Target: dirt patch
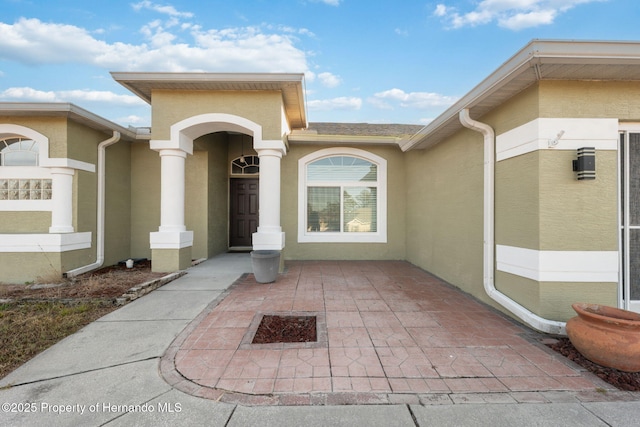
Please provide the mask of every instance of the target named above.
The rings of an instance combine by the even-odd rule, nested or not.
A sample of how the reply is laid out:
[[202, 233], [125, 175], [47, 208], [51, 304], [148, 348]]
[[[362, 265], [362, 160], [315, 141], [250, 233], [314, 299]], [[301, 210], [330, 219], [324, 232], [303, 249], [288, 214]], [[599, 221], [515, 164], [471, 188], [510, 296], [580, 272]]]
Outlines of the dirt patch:
[[291, 343], [308, 342], [317, 342], [316, 316], [290, 316], [264, 315], [251, 344]]
[[131, 288], [142, 283], [165, 276], [167, 273], [151, 273], [151, 262], [145, 259], [135, 263], [133, 268], [128, 269], [124, 264], [105, 267], [76, 277], [64, 279], [60, 278], [56, 283], [44, 283], [20, 285], [12, 285], [0, 284], [0, 299], [18, 300], [33, 299], [58, 299], [99, 298], [106, 299], [119, 297], [125, 293]]
[[640, 391], [640, 373], [630, 373], [621, 371], [611, 368], [604, 367], [594, 363], [587, 359], [573, 346], [568, 338], [560, 338], [557, 343], [548, 345], [550, 348], [578, 364], [594, 374], [606, 382], [621, 390], [632, 391]]

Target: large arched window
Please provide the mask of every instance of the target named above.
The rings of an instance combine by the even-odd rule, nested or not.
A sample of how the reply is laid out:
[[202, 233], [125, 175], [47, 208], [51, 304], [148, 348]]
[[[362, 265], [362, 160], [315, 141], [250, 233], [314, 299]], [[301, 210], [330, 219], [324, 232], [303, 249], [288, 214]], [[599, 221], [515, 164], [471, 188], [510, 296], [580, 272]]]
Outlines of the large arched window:
[[386, 161], [380, 157], [366, 151], [352, 148], [333, 148], [318, 151], [299, 160], [299, 225], [298, 242], [386, 242]]
[[0, 166], [38, 166], [38, 155], [39, 149], [38, 142], [33, 140], [21, 137], [10, 137], [6, 138], [0, 138]]

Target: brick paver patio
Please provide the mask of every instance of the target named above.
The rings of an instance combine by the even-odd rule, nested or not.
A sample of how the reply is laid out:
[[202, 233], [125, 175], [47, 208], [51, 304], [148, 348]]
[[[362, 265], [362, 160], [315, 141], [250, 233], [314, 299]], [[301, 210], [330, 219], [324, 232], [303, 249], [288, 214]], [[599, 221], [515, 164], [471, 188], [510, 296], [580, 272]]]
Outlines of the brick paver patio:
[[[398, 395], [469, 393], [505, 393], [555, 391], [587, 392], [607, 386], [598, 379], [535, 341], [537, 335], [409, 263], [392, 261], [320, 261], [314, 262], [287, 262], [287, 271], [271, 284], [257, 284], [251, 274], [245, 276], [230, 288], [224, 297], [198, 318], [172, 345], [162, 362], [162, 370], [167, 381], [192, 394], [210, 398], [256, 404], [374, 403], [398, 401]], [[262, 314], [292, 313], [318, 316], [319, 341], [314, 343], [251, 344], [252, 335]]]

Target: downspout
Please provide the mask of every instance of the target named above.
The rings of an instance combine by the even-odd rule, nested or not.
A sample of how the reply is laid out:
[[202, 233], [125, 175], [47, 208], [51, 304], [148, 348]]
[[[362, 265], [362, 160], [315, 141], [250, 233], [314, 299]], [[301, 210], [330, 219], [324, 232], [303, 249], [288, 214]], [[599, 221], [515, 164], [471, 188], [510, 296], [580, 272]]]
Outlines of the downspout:
[[105, 225], [105, 212], [106, 208], [105, 203], [105, 190], [106, 172], [105, 168], [106, 148], [118, 142], [122, 135], [117, 131], [113, 131], [113, 137], [99, 143], [98, 148], [98, 163], [97, 172], [98, 176], [97, 191], [97, 219], [96, 242], [96, 262], [69, 271], [63, 274], [66, 277], [73, 277], [96, 269], [102, 266], [104, 262], [105, 244], [104, 245]]
[[565, 323], [543, 318], [532, 312], [496, 289], [494, 280], [495, 214], [494, 202], [495, 198], [495, 132], [489, 125], [470, 119], [469, 110], [465, 108], [460, 111], [459, 118], [462, 125], [483, 135], [484, 139], [484, 205], [483, 209], [484, 217], [483, 280], [485, 292], [495, 301], [532, 328], [546, 333], [557, 334], [565, 334]]

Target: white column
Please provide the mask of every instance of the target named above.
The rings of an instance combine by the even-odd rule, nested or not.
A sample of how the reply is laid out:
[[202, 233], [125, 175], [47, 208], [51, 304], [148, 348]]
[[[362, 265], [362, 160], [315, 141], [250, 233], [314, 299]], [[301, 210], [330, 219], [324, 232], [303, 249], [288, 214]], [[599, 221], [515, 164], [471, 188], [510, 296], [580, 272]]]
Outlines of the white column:
[[159, 228], [159, 232], [180, 232], [186, 230], [185, 221], [185, 164], [187, 153], [181, 150], [173, 149], [165, 149], [160, 150], [161, 164], [161, 224]]
[[51, 225], [49, 229], [49, 233], [74, 233], [73, 222], [73, 178], [75, 170], [71, 168], [63, 168], [57, 167], [51, 168], [52, 184], [52, 206]]
[[185, 218], [185, 165], [187, 153], [181, 149], [167, 148], [158, 149], [161, 160], [161, 214], [159, 230], [150, 234], [151, 249], [179, 249], [193, 245], [193, 231], [186, 231]]
[[[260, 159], [259, 198], [259, 225], [256, 233], [253, 234], [253, 250], [282, 250], [285, 245], [285, 237], [280, 224], [280, 202], [281, 160], [284, 151], [280, 148], [260, 148], [259, 145], [268, 145], [269, 141], [264, 141], [263, 144], [256, 144], [256, 150]], [[283, 145], [281, 141], [276, 141], [277, 146]]]

